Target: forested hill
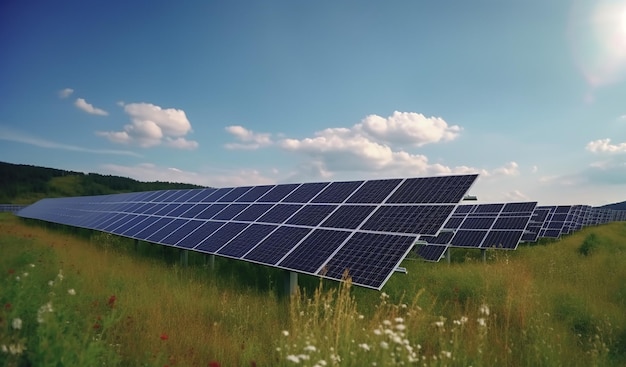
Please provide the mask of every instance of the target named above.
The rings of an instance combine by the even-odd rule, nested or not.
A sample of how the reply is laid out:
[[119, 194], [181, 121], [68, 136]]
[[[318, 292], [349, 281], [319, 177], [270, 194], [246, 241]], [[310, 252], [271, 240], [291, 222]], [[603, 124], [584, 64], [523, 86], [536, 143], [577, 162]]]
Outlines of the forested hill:
[[82, 196], [167, 189], [185, 189], [202, 187], [196, 185], [180, 183], [162, 182], [142, 182], [124, 177], [68, 171], [58, 169], [26, 165], [22, 165], [0, 162], [0, 203], [15, 204], [29, 204], [46, 197]]

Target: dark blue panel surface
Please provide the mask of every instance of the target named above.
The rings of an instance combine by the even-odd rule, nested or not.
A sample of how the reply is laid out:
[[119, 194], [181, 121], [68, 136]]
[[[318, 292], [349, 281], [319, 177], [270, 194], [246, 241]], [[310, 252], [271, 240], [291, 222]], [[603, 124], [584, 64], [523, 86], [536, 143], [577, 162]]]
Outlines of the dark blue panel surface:
[[274, 265], [282, 258], [312, 230], [308, 228], [298, 227], [290, 227], [284, 226], [279, 228], [268, 237], [256, 246], [254, 249], [244, 256], [245, 259], [270, 265]]
[[470, 216], [464, 220], [460, 228], [463, 229], [489, 229], [493, 225], [496, 218], [494, 217], [472, 217]]
[[158, 211], [154, 213], [154, 215], [159, 216], [164, 216], [169, 215], [169, 213], [180, 206], [180, 203], [177, 203], [173, 204], [166, 204], [163, 208]]
[[149, 216], [142, 215], [138, 215], [133, 218], [129, 220], [125, 223], [111, 230], [111, 232], [119, 235], [123, 235], [131, 229], [138, 225], [140, 223], [144, 221]]
[[442, 258], [445, 253], [447, 246], [443, 245], [422, 245], [417, 248], [416, 253], [426, 261], [438, 262]]
[[187, 236], [183, 238], [178, 242], [175, 245], [179, 247], [189, 248], [193, 248], [204, 241], [212, 234], [225, 224], [222, 222], [215, 222], [209, 221], [205, 222], [194, 231]]
[[305, 238], [287, 257], [278, 264], [279, 266], [294, 270], [297, 270], [309, 273], [315, 273], [324, 263], [337, 247], [341, 245], [350, 234], [350, 232], [344, 231], [323, 230], [318, 229]]
[[[219, 230], [214, 232], [208, 237], [203, 241], [198, 244], [194, 249], [198, 251], [210, 253], [214, 253], [249, 226], [249, 224], [232, 222], [224, 224]], [[221, 224], [220, 222], [215, 222]]]
[[240, 258], [252, 249], [274, 230], [278, 227], [272, 225], [252, 224], [243, 231], [224, 246], [217, 251], [217, 254], [231, 257]]
[[253, 202], [257, 200], [275, 186], [273, 185], [266, 185], [262, 186], [256, 186], [244, 194], [235, 201], [239, 202]]
[[169, 218], [149, 217], [146, 221], [142, 222], [141, 227], [144, 228], [135, 234], [129, 236], [139, 239], [145, 240], [152, 235], [157, 231], [162, 228], [166, 225], [173, 221], [173, 218]]
[[322, 183], [307, 183], [300, 186], [286, 197], [282, 202], [289, 203], [307, 203], [313, 198], [321, 192], [329, 183], [326, 182]]
[[443, 228], [450, 229], [456, 229], [460, 227], [462, 222], [464, 221], [465, 217], [461, 217], [453, 216], [448, 219], [448, 221], [444, 224]]
[[475, 180], [478, 175], [463, 175], [461, 176], [447, 176], [406, 179], [387, 201], [388, 203], [458, 203], [464, 196]]
[[351, 229], [356, 229], [376, 207], [372, 205], [345, 205], [337, 208], [337, 210], [320, 225], [324, 227]]
[[[152, 239], [160, 243], [171, 245], [175, 245], [184, 238], [188, 236], [193, 233], [199, 227], [206, 222], [190, 220], [184, 224], [180, 227], [172, 229], [170, 234], [156, 232]], [[192, 243], [194, 241], [189, 241], [188, 244]], [[161, 240], [161, 236], [165, 237]]]
[[201, 200], [203, 202], [215, 202], [223, 196], [229, 193], [234, 188], [221, 188], [214, 191], [209, 195]]
[[402, 179], [390, 179], [386, 180], [374, 180], [365, 182], [347, 201], [347, 203], [382, 203], [400, 183]]
[[529, 212], [533, 212], [536, 206], [536, 202], [520, 202], [518, 203], [506, 203], [502, 211], [504, 213], [512, 213]]
[[347, 272], [354, 282], [376, 288], [380, 287], [392, 273], [413, 245], [415, 238], [410, 236], [366, 233], [356, 232], [348, 241], [326, 264], [319, 274], [326, 277], [341, 280]]
[[422, 205], [406, 206], [398, 205], [380, 206], [360, 229], [384, 232], [410, 233], [414, 234], [435, 235], [441, 227], [441, 223], [443, 223], [454, 209], [454, 205], [440, 205], [436, 206]]
[[523, 231], [491, 231], [485, 239], [483, 243], [482, 248], [488, 248], [511, 249], [516, 249], [521, 238]]
[[217, 200], [219, 202], [232, 202], [236, 200], [241, 196], [249, 191], [253, 187], [236, 187], [231, 191]]
[[265, 214], [258, 220], [259, 222], [276, 223], [278, 224], [283, 223], [297, 211], [302, 207], [302, 205], [290, 204], [277, 204]]
[[195, 204], [188, 203], [184, 203], [179, 205], [173, 210], [166, 214], [169, 216], [175, 217], [179, 217], [192, 208]]
[[233, 220], [240, 221], [255, 221], [272, 208], [273, 204], [252, 204], [236, 216]]
[[213, 217], [214, 220], [230, 220], [232, 219], [240, 213], [246, 208], [250, 205], [248, 204], [231, 204], [225, 208]]
[[529, 222], [530, 217], [499, 217], [493, 227], [495, 229], [524, 230]]
[[309, 205], [305, 206], [291, 217], [287, 222], [287, 224], [298, 225], [312, 226], [316, 226], [324, 220], [337, 206], [335, 205]]
[[212, 205], [213, 204], [205, 203], [201, 203], [199, 204], [192, 204], [193, 206], [189, 209], [180, 215], [181, 217], [186, 218], [195, 218], [196, 216], [204, 211]]
[[[146, 241], [166, 244], [165, 238], [171, 236], [173, 232], [185, 226], [190, 220], [184, 219], [174, 219], [165, 225], [160, 227], [145, 239]], [[199, 227], [202, 222], [197, 222]], [[192, 227], [195, 229], [197, 226]], [[178, 242], [179, 238], [176, 242]]]
[[195, 218], [198, 219], [210, 219], [223, 210], [229, 205], [227, 204], [219, 203], [221, 204], [213, 204], [205, 209], [204, 211], [198, 214]]
[[363, 181], [351, 181], [349, 182], [333, 182], [328, 186], [318, 195], [311, 201], [314, 203], [341, 203], [345, 201], [357, 188], [363, 184]]
[[484, 239], [489, 232], [486, 230], [457, 230], [453, 238], [450, 243], [451, 246], [460, 247], [479, 247]]
[[257, 200], [259, 202], [278, 202], [280, 201], [289, 194], [300, 185], [298, 184], [286, 184], [282, 185], [278, 185], [274, 187], [264, 195]]

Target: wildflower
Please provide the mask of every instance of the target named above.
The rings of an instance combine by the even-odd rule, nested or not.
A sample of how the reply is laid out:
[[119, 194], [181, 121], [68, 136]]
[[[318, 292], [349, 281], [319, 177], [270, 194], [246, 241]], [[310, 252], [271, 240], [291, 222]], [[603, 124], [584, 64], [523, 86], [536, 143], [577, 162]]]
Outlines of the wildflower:
[[441, 351], [441, 354], [446, 357], [449, 358], [451, 358], [452, 354], [451, 352], [447, 351]]
[[382, 333], [383, 332], [379, 329], [374, 329], [373, 333], [376, 335], [381, 335]]
[[462, 324], [465, 324], [468, 320], [468, 318], [464, 316], [462, 316], [460, 320], [461, 325]]
[[163, 340], [168, 340], [169, 338], [167, 334], [166, 333], [162, 333], [160, 336], [160, 339]]
[[[215, 361], [210, 361], [208, 365], [208, 367], [219, 367], [221, 366], [219, 362]], [[254, 367], [255, 363], [253, 362], [254, 363], [253, 366]]]
[[444, 326], [444, 321], [437, 321], [433, 323], [435, 324], [434, 325], [440, 328], [443, 328]]
[[108, 306], [112, 308], [113, 308], [115, 303], [117, 299], [115, 295], [111, 295], [108, 300]]
[[392, 325], [391, 324], [391, 321], [387, 320], [384, 320], [383, 323], [383, 325], [388, 326]]
[[479, 312], [484, 315], [487, 316], [489, 316], [490, 312], [489, 306], [485, 304], [482, 304], [480, 307]]
[[400, 317], [396, 317], [394, 320], [395, 322], [399, 324], [404, 322], [404, 319]]
[[300, 358], [298, 356], [294, 355], [289, 355], [285, 358], [287, 358], [287, 360], [295, 363], [299, 363], [300, 362]]
[[58, 279], [61, 281], [63, 280], [64, 276], [62, 273], [62, 270], [60, 269], [58, 274], [57, 275]]
[[363, 344], [359, 344], [359, 348], [360, 348], [366, 351], [369, 351], [370, 349], [369, 345], [365, 343], [361, 343]]
[[27, 272], [25, 272], [21, 275], [24, 277], [28, 277], [29, 275], [29, 273]]
[[14, 320], [13, 318], [12, 325], [13, 329], [18, 330], [22, 328], [22, 320], [19, 318], [15, 318]]
[[31, 263], [28, 265], [32, 268], [36, 267], [35, 266], [35, 264]]
[[16, 281], [20, 281], [21, 277], [20, 279], [20, 276], [16, 276], [15, 279]]
[[308, 344], [310, 345], [308, 345], [303, 349], [306, 351], [314, 352], [316, 351], [316, 347], [312, 345]]
[[256, 361], [251, 361], [250, 366], [253, 367], [257, 367]]
[[15, 270], [13, 269], [9, 269], [8, 272], [9, 275], [11, 275], [15, 273]]
[[360, 320], [364, 319], [364, 315], [360, 314], [358, 316], [359, 321]]
[[51, 288], [54, 284], [54, 281], [53, 280], [49, 280], [51, 281], [48, 281], [48, 284]]
[[396, 330], [400, 331], [404, 331], [405, 329], [405, 325], [403, 324], [398, 324], [395, 326]]
[[15, 355], [19, 355], [23, 353], [26, 349], [26, 348], [23, 344], [19, 343], [17, 344], [10, 344], [9, 346], [9, 350], [10, 354]]
[[68, 291], [67, 291], [69, 295], [76, 295], [76, 293], [74, 289], [72, 288], [73, 289], [68, 289]]
[[389, 346], [387, 342], [383, 341], [380, 342], [380, 347], [383, 349], [388, 349]]
[[12, 307], [11, 303], [7, 303], [4, 305], [4, 309], [8, 311], [8, 309], [9, 311]]
[[6, 345], [4, 344], [2, 344], [0, 348], [0, 350], [4, 353], [8, 353], [8, 349]]
[[289, 331], [285, 330], [283, 330], [282, 333], [284, 336], [289, 336]]
[[312, 367], [322, 367], [327, 365], [327, 362], [324, 360], [320, 360]]
[[478, 318], [477, 321], [481, 327], [485, 327], [486, 325], [486, 320], [483, 318]]
[[53, 312], [53, 308], [51, 302], [49, 302], [39, 308], [37, 315], [37, 320], [39, 323], [43, 323], [45, 321], [44, 316], [45, 313], [49, 313]]

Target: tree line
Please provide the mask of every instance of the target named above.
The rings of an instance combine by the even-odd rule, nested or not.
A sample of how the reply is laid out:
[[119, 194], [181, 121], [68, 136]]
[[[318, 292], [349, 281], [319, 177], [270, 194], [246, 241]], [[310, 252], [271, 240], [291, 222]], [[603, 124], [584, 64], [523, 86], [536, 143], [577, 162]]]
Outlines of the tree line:
[[29, 204], [46, 197], [84, 196], [170, 189], [182, 189], [201, 188], [201, 186], [191, 184], [155, 181], [156, 182], [142, 182], [130, 178], [110, 175], [105, 175], [94, 173], [86, 173], [29, 165], [0, 162], [0, 203], [13, 204]]

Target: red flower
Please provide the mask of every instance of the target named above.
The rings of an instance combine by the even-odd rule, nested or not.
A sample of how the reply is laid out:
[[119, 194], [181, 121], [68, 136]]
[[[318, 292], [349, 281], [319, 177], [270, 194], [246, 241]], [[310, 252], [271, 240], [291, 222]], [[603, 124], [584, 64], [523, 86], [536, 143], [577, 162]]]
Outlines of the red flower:
[[169, 337], [168, 336], [166, 333], [162, 333], [160, 336], [160, 339], [163, 340], [168, 340]]
[[100, 329], [101, 325], [97, 323], [96, 322], [93, 326], [93, 329], [96, 330]]
[[6, 303], [4, 306], [4, 309], [8, 311], [9, 310], [11, 309], [12, 305], [10, 303]]
[[251, 367], [257, 367], [257, 365], [255, 361], [251, 361]]
[[219, 367], [221, 366], [219, 362], [215, 361], [211, 361], [210, 363], [209, 361], [208, 367]]
[[11, 275], [15, 273], [15, 270], [13, 269], [9, 269], [8, 272], [9, 275]]
[[113, 295], [109, 297], [108, 302], [108, 306], [112, 308], [113, 308], [117, 298], [115, 297], [117, 296]]

